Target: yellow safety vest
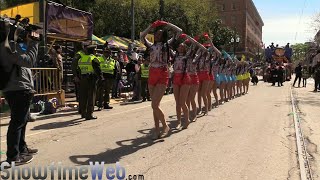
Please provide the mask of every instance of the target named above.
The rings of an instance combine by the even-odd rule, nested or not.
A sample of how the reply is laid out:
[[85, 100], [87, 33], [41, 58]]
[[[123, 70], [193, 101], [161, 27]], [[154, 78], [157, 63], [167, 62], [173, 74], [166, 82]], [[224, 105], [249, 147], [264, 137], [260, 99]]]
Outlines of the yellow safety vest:
[[99, 63], [100, 61], [100, 66], [101, 70], [103, 73], [112, 74], [112, 75], [114, 74], [115, 64], [116, 64], [115, 60], [111, 58], [105, 59], [105, 57], [104, 56], [100, 56], [99, 58], [98, 56]]
[[141, 77], [144, 78], [148, 78], [149, 76], [149, 67], [146, 67], [143, 63], [141, 66]]
[[79, 54], [81, 57], [86, 54], [82, 51], [79, 51], [75, 54]]
[[83, 54], [79, 60], [78, 63], [78, 65], [81, 71], [81, 74], [85, 74], [94, 73], [94, 68], [93, 70], [92, 61], [97, 57], [93, 55], [89, 55]]

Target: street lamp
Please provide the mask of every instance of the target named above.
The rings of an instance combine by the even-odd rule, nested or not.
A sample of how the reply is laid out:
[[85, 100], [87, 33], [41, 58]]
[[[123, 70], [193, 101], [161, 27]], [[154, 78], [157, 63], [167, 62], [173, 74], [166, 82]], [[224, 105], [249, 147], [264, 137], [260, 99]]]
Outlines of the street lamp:
[[134, 0], [131, 0], [131, 15], [132, 21], [131, 38], [132, 44], [134, 42], [135, 36], [135, 21], [134, 12], [135, 14], [134, 9]]
[[240, 42], [240, 38], [238, 37], [232, 37], [231, 39], [231, 43], [233, 43], [233, 49], [234, 51], [233, 52], [235, 58], [236, 56], [236, 45]]
[[164, 0], [160, 0], [159, 5], [160, 5], [159, 9], [160, 19], [163, 20], [164, 20]]

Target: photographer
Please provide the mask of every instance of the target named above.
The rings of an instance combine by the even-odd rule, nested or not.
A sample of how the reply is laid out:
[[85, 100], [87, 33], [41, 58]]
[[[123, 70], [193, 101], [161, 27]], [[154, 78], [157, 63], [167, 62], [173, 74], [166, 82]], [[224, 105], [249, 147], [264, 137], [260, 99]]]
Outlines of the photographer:
[[[27, 32], [27, 34], [20, 43], [12, 42], [14, 41], [8, 42], [8, 39], [0, 43], [0, 62], [2, 67], [10, 73], [10, 77], [8, 82], [3, 90], [5, 98], [9, 105], [11, 112], [11, 118], [8, 129], [7, 136], [7, 163], [15, 162], [16, 165], [22, 165], [31, 162], [34, 154], [37, 154], [38, 150], [28, 148], [25, 139], [25, 135], [27, 122], [30, 115], [30, 104], [34, 94], [34, 87], [31, 69], [36, 62], [38, 53], [38, 42], [32, 40], [31, 37], [36, 35], [36, 33]], [[9, 34], [9, 30], [5, 33]], [[12, 51], [13, 48], [17, 51]]]

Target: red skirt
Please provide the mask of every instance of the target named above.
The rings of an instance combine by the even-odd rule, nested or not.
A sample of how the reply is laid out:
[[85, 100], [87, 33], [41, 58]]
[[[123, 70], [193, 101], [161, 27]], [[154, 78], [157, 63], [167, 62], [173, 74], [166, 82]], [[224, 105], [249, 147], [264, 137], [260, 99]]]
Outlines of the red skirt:
[[185, 85], [191, 85], [191, 79], [189, 75], [187, 74], [179, 73], [175, 73], [174, 75], [173, 84], [176, 85], [180, 86]]
[[199, 85], [199, 78], [197, 74], [194, 74], [190, 75], [191, 80], [191, 84], [194, 85]]
[[154, 86], [158, 84], [163, 84], [167, 86], [168, 84], [169, 78], [168, 69], [166, 68], [154, 68], [150, 67], [149, 72], [148, 84], [152, 86]]
[[209, 72], [207, 71], [202, 71], [198, 73], [198, 75], [200, 83], [207, 80], [210, 80]]

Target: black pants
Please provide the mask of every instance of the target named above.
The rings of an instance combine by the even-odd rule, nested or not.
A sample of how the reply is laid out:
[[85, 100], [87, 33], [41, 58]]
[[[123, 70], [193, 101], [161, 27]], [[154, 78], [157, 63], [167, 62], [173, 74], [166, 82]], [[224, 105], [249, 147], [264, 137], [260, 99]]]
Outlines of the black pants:
[[283, 76], [278, 76], [278, 86], [283, 86]]
[[114, 82], [112, 92], [112, 97], [116, 98], [114, 97], [120, 97], [120, 91], [117, 89], [119, 89], [119, 85], [120, 79], [115, 79]]
[[74, 82], [75, 87], [76, 101], [79, 102], [80, 101], [79, 94], [80, 94], [79, 91], [80, 87], [80, 83], [78, 82]]
[[94, 109], [94, 104], [96, 92], [96, 84], [97, 78], [93, 75], [85, 75], [81, 77], [80, 84], [80, 100], [79, 105], [82, 116], [87, 117], [88, 117], [92, 116]]
[[299, 78], [298, 86], [300, 87], [301, 80], [302, 76], [298, 75], [296, 75], [293, 85], [294, 87], [296, 82]]
[[32, 100], [33, 96], [33, 94], [28, 91], [11, 91], [13, 92], [9, 92], [5, 93], [5, 98], [9, 105], [11, 112], [11, 120], [10, 120], [8, 129], [7, 134], [7, 158], [8, 160], [12, 160], [18, 157], [20, 152], [24, 150], [27, 146], [26, 142], [25, 141], [25, 135], [26, 127], [28, 120], [29, 117], [30, 119], [30, 104]]
[[307, 78], [303, 78], [303, 87], [306, 87], [307, 82]]
[[320, 78], [316, 78], [314, 79], [315, 81], [315, 89], [313, 90], [317, 91], [320, 85]]
[[272, 81], [272, 82], [273, 87], [278, 80], [278, 77], [275, 75], [273, 75], [271, 79]]
[[150, 99], [150, 96], [148, 88], [148, 78], [141, 78], [141, 95], [143, 99]]
[[109, 78], [105, 77], [105, 80], [103, 82], [99, 82], [98, 85], [98, 94], [97, 92], [98, 100], [98, 107], [102, 107], [108, 105], [109, 105], [110, 101], [110, 92], [113, 86], [114, 80], [114, 78]]
[[133, 95], [133, 99], [138, 100], [142, 99], [141, 98], [141, 82], [140, 78], [138, 74], [136, 74], [134, 78], [134, 84], [133, 88], [134, 86], [133, 91], [134, 91]]

